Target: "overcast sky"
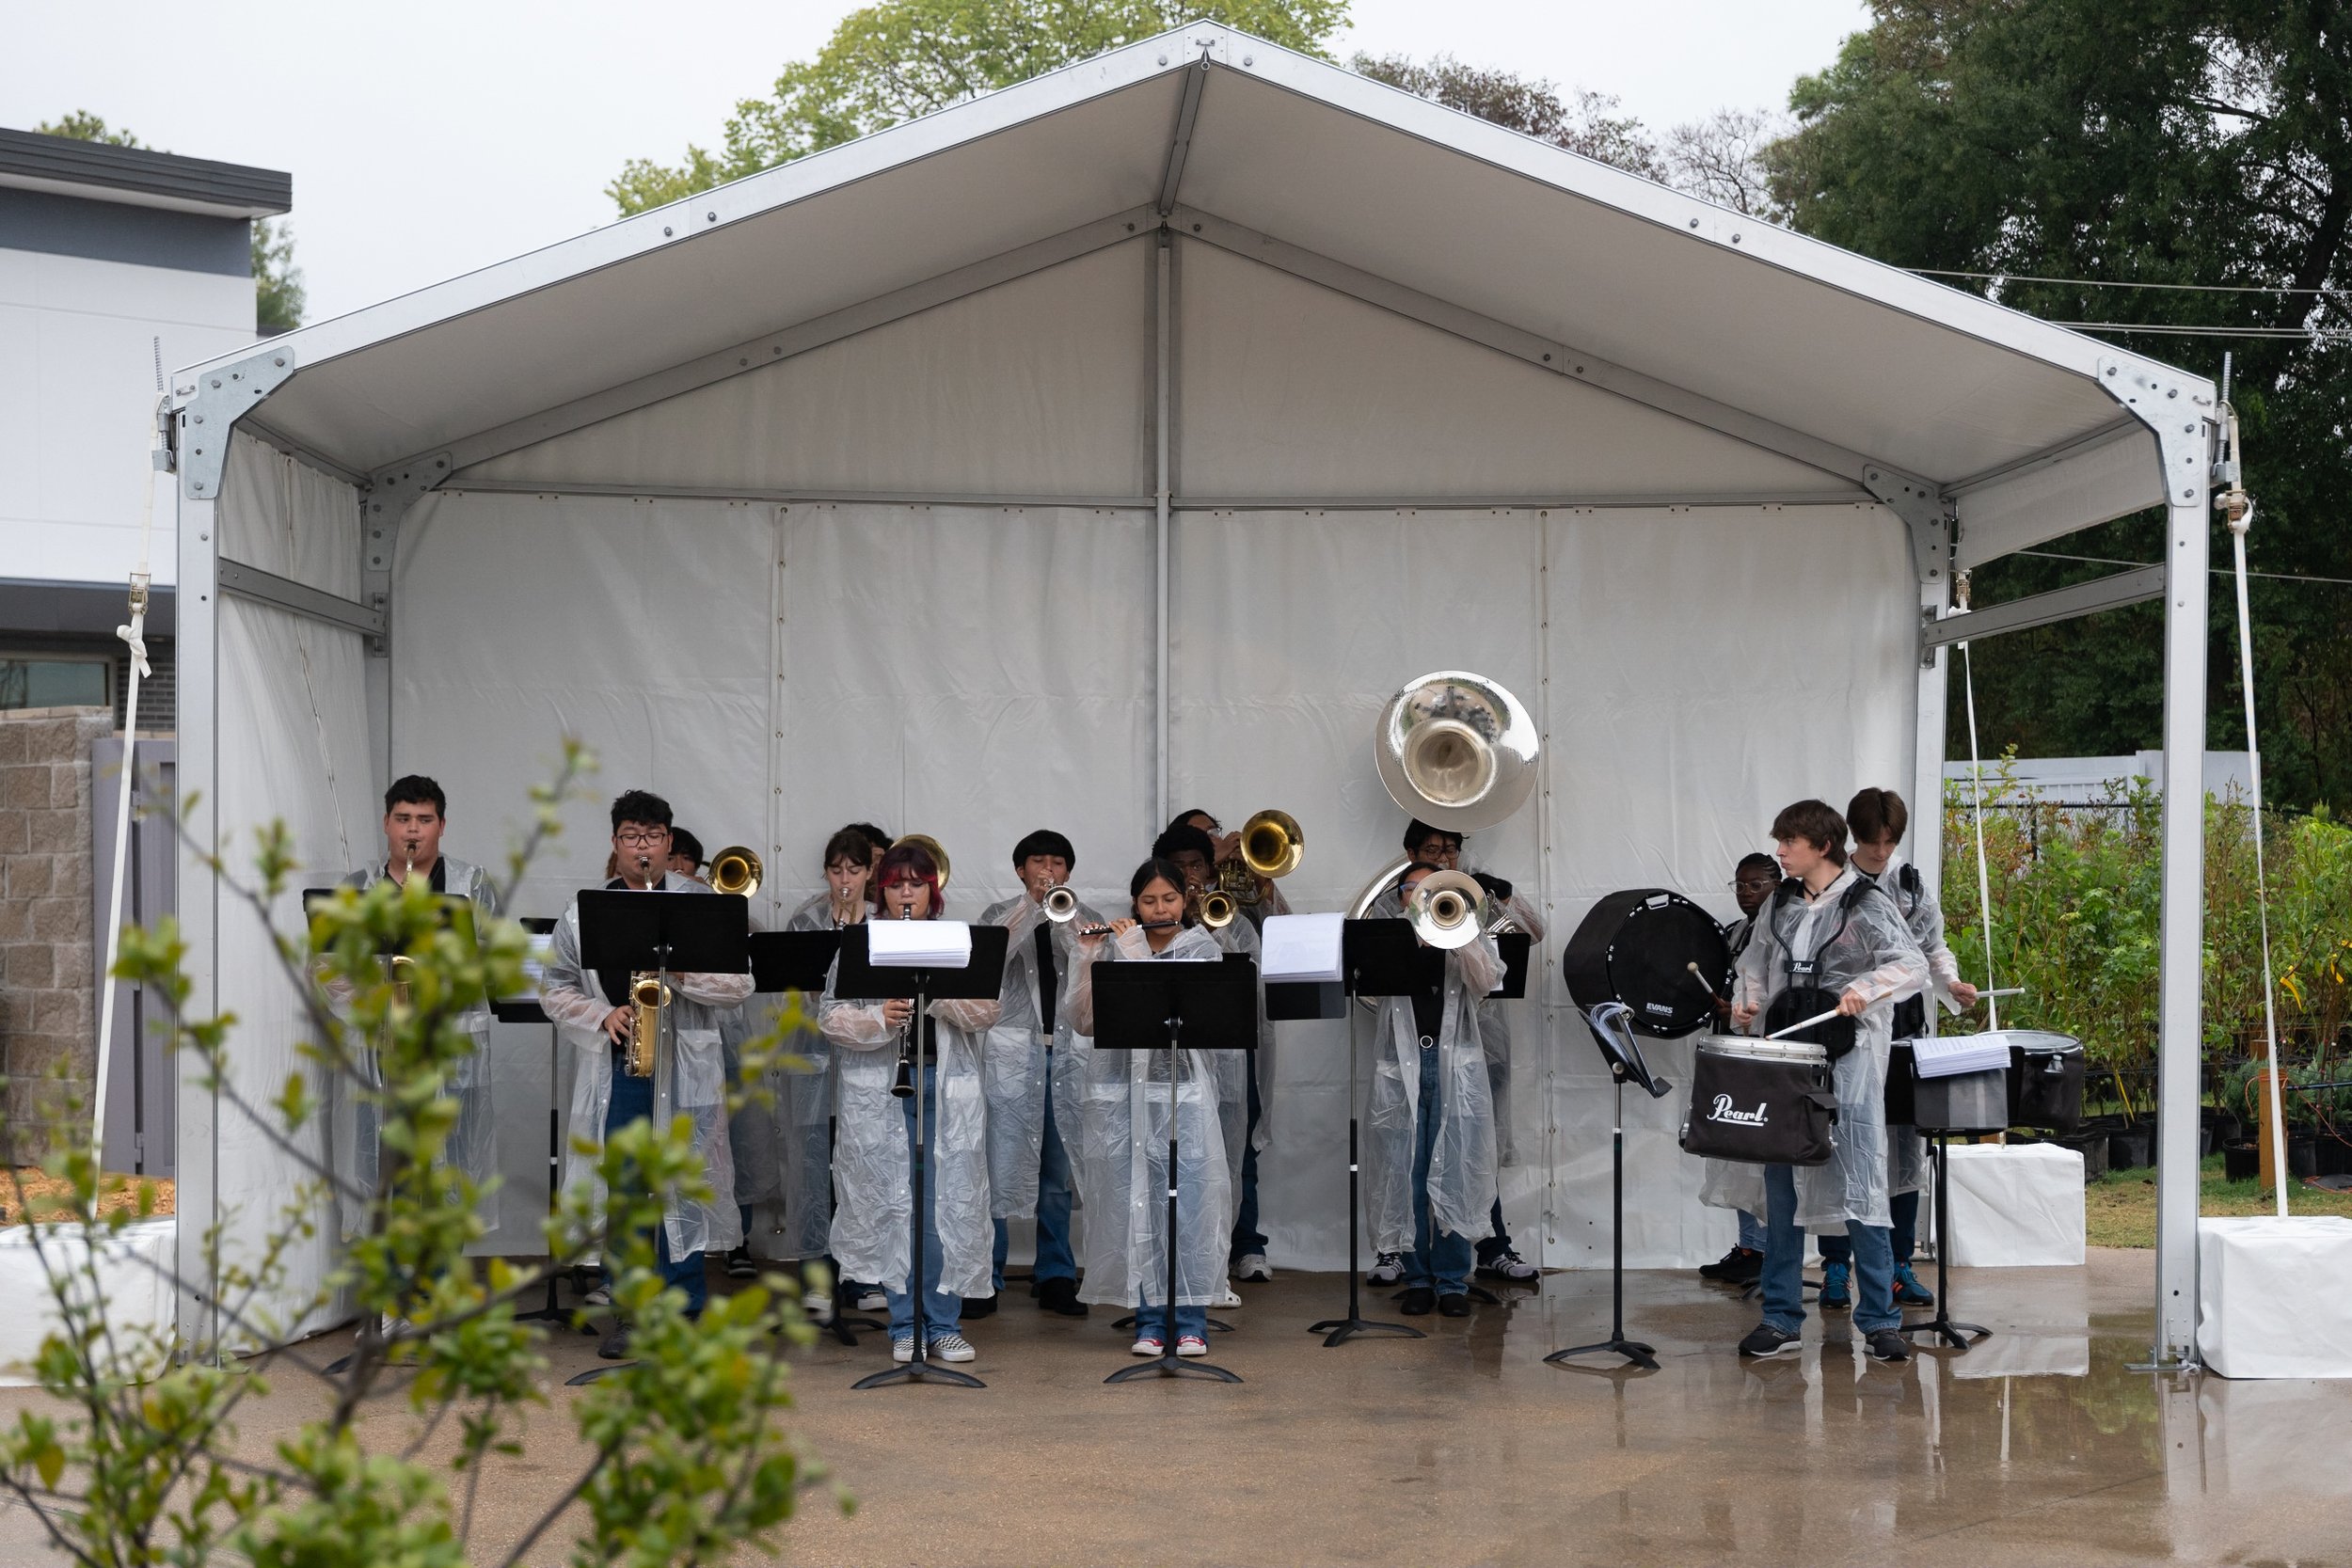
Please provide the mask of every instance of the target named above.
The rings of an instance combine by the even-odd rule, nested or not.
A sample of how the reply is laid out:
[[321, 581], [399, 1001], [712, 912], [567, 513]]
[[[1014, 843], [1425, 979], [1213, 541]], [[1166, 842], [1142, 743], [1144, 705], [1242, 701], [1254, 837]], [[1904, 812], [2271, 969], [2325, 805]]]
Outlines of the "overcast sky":
[[[309, 289], [310, 321], [341, 313], [603, 224], [615, 214], [601, 188], [631, 155], [674, 160], [690, 140], [712, 146], [735, 100], [766, 93], [781, 62], [814, 52], [852, 6], [849, 0], [671, 0], [662, 5], [599, 0], [418, 0], [361, 6], [328, 0], [222, 0], [198, 8], [114, 0], [0, 0], [0, 126], [24, 128], [81, 107], [172, 151], [293, 171], [298, 257]], [[1860, 0], [1355, 0], [1355, 24], [1336, 53], [1438, 53], [1618, 95], [1628, 110], [1659, 128], [1725, 106], [1782, 106], [1793, 77], [1827, 64], [1842, 38], [1867, 22]]]

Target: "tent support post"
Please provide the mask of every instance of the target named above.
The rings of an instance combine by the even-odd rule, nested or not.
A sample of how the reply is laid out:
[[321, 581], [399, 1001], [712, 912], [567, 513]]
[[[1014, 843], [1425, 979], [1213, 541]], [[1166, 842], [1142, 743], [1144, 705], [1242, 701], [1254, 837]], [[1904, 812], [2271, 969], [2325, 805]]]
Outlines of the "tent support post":
[[[1915, 689], [1912, 777], [1909, 787], [1915, 823], [1912, 859], [1930, 893], [1940, 893], [1941, 839], [1947, 666], [1945, 650], [1923, 642]], [[1934, 626], [1949, 603], [1953, 544], [1953, 504], [1930, 485], [1871, 463], [1860, 475], [1864, 485], [1905, 525], [1912, 544], [1918, 592], [1918, 612], [1923, 627]]]
[[360, 499], [362, 602], [383, 618], [382, 632], [367, 640], [365, 679], [369, 715], [371, 752], [377, 770], [373, 787], [380, 793], [396, 777], [392, 711], [391, 595], [399, 533], [409, 509], [450, 476], [453, 457], [449, 451], [423, 454], [372, 476]]
[[[192, 988], [182, 1011], [189, 1019], [208, 1018], [219, 1010], [217, 971], [220, 886], [208, 862], [217, 849], [218, 756], [218, 672], [217, 507], [213, 495], [190, 496], [183, 485], [177, 503], [178, 591], [176, 633], [178, 798], [172, 805], [182, 813], [183, 836], [177, 852], [177, 916], [187, 949], [185, 972]], [[216, 1350], [219, 1325], [212, 1318], [215, 1288], [203, 1240], [218, 1219], [218, 1090], [199, 1090], [200, 1069], [192, 1053], [175, 1053], [177, 1166], [175, 1268], [179, 1282], [177, 1319], [183, 1352]], [[206, 488], [217, 490], [217, 469], [213, 469]]]
[[2151, 1365], [2160, 1370], [2194, 1370], [2197, 1364], [2199, 1143], [2202, 1056], [2201, 946], [2208, 615], [2209, 502], [2215, 404], [2211, 385], [2134, 360], [2105, 356], [2100, 366], [2102, 386], [2155, 434], [2162, 461], [2167, 515], [2159, 956], [2156, 1294]]
[[1154, 475], [1155, 627], [1155, 771], [1154, 831], [1167, 821], [1169, 812], [1169, 574], [1171, 370], [1170, 365], [1172, 292], [1170, 234], [1164, 226], [1156, 235], [1154, 284], [1155, 471]]

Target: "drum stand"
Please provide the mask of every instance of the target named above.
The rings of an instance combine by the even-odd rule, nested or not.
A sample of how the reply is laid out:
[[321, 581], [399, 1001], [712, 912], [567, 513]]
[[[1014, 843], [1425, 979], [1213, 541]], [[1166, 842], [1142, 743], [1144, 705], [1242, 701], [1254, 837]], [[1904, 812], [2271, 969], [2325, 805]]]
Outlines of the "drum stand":
[[1949, 1315], [1950, 1304], [1948, 1259], [1951, 1249], [1949, 1227], [1947, 1154], [1948, 1132], [1937, 1132], [1931, 1146], [1931, 1169], [1936, 1244], [1936, 1315], [1929, 1321], [1901, 1323], [1897, 1331], [1904, 1336], [1926, 1335], [1941, 1340], [1946, 1347], [1965, 1352], [1974, 1341], [1991, 1337], [1993, 1331], [1981, 1325], [1953, 1320]]
[[1626, 1075], [1613, 1065], [1615, 1091], [1613, 1134], [1613, 1191], [1614, 1216], [1613, 1238], [1613, 1319], [1609, 1340], [1557, 1351], [1543, 1358], [1549, 1364], [1562, 1364], [1575, 1357], [1597, 1353], [1615, 1354], [1646, 1371], [1660, 1370], [1653, 1345], [1629, 1339], [1624, 1326], [1623, 1254], [1623, 1098]]

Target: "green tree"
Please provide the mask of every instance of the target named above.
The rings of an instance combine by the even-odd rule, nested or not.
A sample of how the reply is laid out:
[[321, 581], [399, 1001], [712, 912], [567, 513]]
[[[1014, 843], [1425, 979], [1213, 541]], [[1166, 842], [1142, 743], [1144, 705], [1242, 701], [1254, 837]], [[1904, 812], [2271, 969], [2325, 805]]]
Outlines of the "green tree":
[[[294, 240], [290, 226], [262, 217], [250, 220], [250, 266], [256, 288], [257, 330], [262, 337], [272, 336], [299, 327], [306, 304], [306, 293], [301, 272], [294, 259]], [[113, 131], [103, 118], [87, 110], [74, 110], [56, 121], [37, 124], [36, 133], [135, 149], [146, 146], [129, 130]]]
[[816, 57], [786, 65], [770, 98], [739, 101], [725, 125], [720, 152], [691, 144], [675, 166], [631, 159], [606, 191], [624, 214], [643, 212], [1200, 19], [1211, 20], [1313, 55], [1347, 20], [1348, 0], [884, 0], [846, 17]]
[[[223, 1137], [267, 1143], [299, 1177], [286, 1193], [227, 1195], [273, 1215], [258, 1257], [228, 1245], [226, 1215], [202, 1236], [199, 1275], [174, 1285], [204, 1293], [218, 1337], [193, 1344], [115, 1319], [97, 1243], [153, 1209], [153, 1185], [102, 1175], [90, 1143], [78, 1139], [52, 1163], [69, 1196], [32, 1210], [29, 1238], [49, 1275], [50, 1332], [35, 1368], [48, 1402], [23, 1404], [0, 1433], [0, 1489], [31, 1512], [61, 1557], [89, 1568], [243, 1563], [427, 1568], [519, 1561], [551, 1532], [574, 1534], [570, 1561], [645, 1568], [733, 1561], [743, 1545], [769, 1555], [813, 1472], [776, 1418], [787, 1402], [782, 1346], [813, 1339], [786, 1278], [715, 1298], [697, 1321], [657, 1269], [653, 1235], [669, 1195], [712, 1197], [686, 1116], [618, 1129], [596, 1152], [608, 1212], [576, 1188], [547, 1221], [544, 1266], [469, 1259], [486, 1189], [441, 1157], [458, 1119], [448, 1087], [473, 1049], [465, 1012], [524, 989], [528, 938], [515, 920], [490, 921], [478, 941], [447, 926], [423, 881], [343, 890], [309, 912], [308, 931], [282, 932], [270, 916], [301, 881], [281, 825], [261, 832], [249, 885], [211, 861], [243, 918], [271, 931], [277, 961], [304, 1002], [304, 1065], [266, 1101], [242, 1091], [229, 1069], [237, 1048], [234, 1016], [190, 1014], [184, 946], [171, 919], [125, 930], [117, 974], [167, 998], [168, 1040], [190, 1091], [216, 1094]], [[548, 1338], [572, 1329], [516, 1320], [555, 1276], [597, 1252], [616, 1273], [612, 1298], [629, 1320], [631, 1362], [567, 1402], [583, 1458], [544, 1481], [546, 1508], [516, 1540], [479, 1540], [474, 1505], [486, 1472], [518, 1456], [527, 1474], [545, 1474], [547, 1454], [526, 1451], [523, 1415], [545, 1403]], [[316, 1124], [333, 1093], [372, 1111], [381, 1148], [373, 1188], [362, 1189], [316, 1156]], [[360, 1320], [349, 1360], [330, 1372], [294, 1348], [293, 1327], [342, 1306]], [[234, 1425], [244, 1405], [285, 1377], [306, 1393], [293, 1428], [242, 1442]], [[555, 784], [534, 792], [537, 826], [506, 865], [510, 889], [549, 834], [584, 759], [574, 746]], [[356, 1214], [326, 1280], [305, 1289], [287, 1261]], [[774, 1065], [797, 1013], [742, 1050], [746, 1084]], [[409, 958], [394, 981], [378, 954]], [[71, 1108], [56, 1125], [89, 1125]]]
[[[1952, 282], [2053, 321], [2130, 323], [2131, 330], [2094, 329], [2132, 348], [2218, 377], [2222, 350], [2236, 354], [2234, 397], [2247, 437], [2247, 483], [2264, 508], [2250, 539], [2251, 587], [2267, 793], [2282, 805], [2352, 804], [2352, 640], [2342, 635], [2352, 586], [2296, 579], [2352, 578], [2352, 532], [2339, 508], [2352, 483], [2344, 277], [2352, 215], [2352, 36], [2342, 5], [2322, 0], [1873, 0], [1871, 26], [1847, 40], [1836, 62], [1791, 91], [1800, 128], [1768, 150], [1776, 193], [1798, 229], [1901, 266], [1994, 275]], [[2160, 743], [2160, 610], [2145, 606], [1989, 641], [1975, 652], [1979, 714], [1986, 749], [2037, 754], [2121, 752]], [[1994, 602], [2161, 558], [2161, 519], [2141, 514], [1986, 566], [1975, 575], [1978, 603]], [[2243, 746], [2234, 683], [2233, 606], [2217, 578], [2208, 659], [2214, 681], [2207, 743]], [[2253, 335], [2222, 338], [2177, 331], [2186, 326]], [[2217, 562], [2228, 562], [2227, 536], [2216, 528]]]

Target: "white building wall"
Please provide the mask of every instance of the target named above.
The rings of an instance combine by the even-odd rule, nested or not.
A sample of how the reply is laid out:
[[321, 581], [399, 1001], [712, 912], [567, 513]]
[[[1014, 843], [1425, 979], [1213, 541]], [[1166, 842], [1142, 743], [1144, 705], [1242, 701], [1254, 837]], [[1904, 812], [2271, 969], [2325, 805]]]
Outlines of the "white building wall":
[[[151, 483], [152, 410], [155, 399], [156, 339], [165, 367], [191, 364], [255, 341], [255, 294], [251, 278], [0, 247], [0, 578], [119, 583], [135, 565], [144, 483]], [[158, 484], [152, 566], [158, 584], [175, 580], [171, 499]]]

